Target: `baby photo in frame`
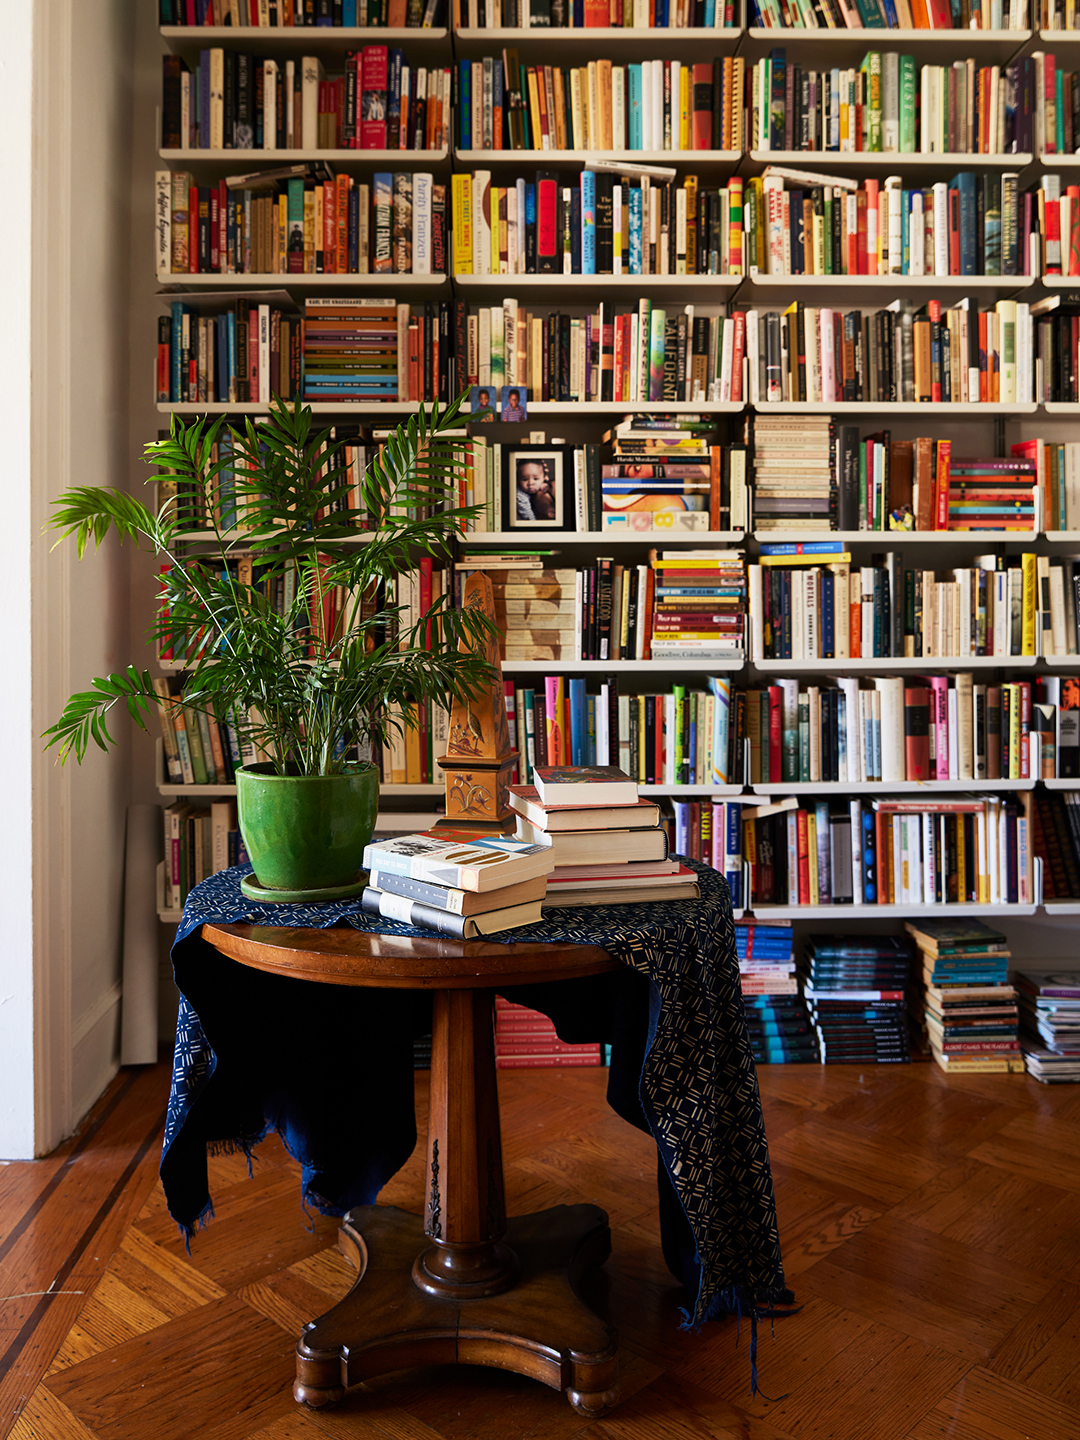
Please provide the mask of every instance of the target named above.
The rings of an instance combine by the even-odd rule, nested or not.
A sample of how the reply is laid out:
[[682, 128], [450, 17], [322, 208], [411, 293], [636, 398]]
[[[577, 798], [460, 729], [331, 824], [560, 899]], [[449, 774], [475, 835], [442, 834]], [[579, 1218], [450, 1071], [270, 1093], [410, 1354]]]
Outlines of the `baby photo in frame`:
[[546, 446], [532, 446], [505, 451], [506, 491], [504, 510], [508, 529], [527, 528], [564, 529], [571, 518], [566, 502], [566, 458], [563, 448]]

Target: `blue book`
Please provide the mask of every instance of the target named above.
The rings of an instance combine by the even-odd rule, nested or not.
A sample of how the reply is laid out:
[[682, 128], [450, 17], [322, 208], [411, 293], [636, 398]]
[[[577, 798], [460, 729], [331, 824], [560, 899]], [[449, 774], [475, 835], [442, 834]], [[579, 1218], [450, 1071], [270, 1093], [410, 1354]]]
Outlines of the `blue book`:
[[[894, 0], [883, 0], [885, 15], [886, 27], [895, 29], [900, 28]], [[958, 0], [952, 0], [955, 15], [954, 24], [955, 28], [961, 28], [958, 4]]]
[[703, 24], [703, 28], [710, 29], [715, 28], [715, 22], [716, 0], [706, 0]]
[[974, 172], [962, 172], [952, 178], [950, 189], [958, 190], [959, 196], [960, 275], [971, 276], [977, 274], [977, 250], [976, 237], [977, 215], [976, 180]]
[[[725, 868], [729, 862], [729, 857], [737, 858], [743, 856], [741, 804], [729, 801], [726, 806], [727, 824], [725, 843]], [[737, 909], [743, 905], [742, 890], [743, 873], [741, 863], [725, 869], [725, 875], [731, 896], [732, 908]]]
[[463, 59], [459, 63], [459, 91], [460, 125], [459, 143], [462, 149], [471, 149], [471, 61]]
[[705, 783], [727, 783], [727, 761], [729, 734], [731, 684], [727, 677], [710, 676], [708, 680], [709, 689], [715, 698], [713, 710], [712, 743], [712, 772]]
[[[504, 94], [503, 83], [503, 67], [501, 63], [496, 62], [493, 67], [492, 101], [493, 109], [498, 111], [503, 117], [503, 123], [505, 126]], [[493, 144], [495, 149], [503, 149], [503, 135], [501, 131], [493, 136]]]
[[236, 369], [236, 312], [230, 311], [227, 317], [227, 367], [226, 374], [227, 380], [235, 375]]
[[640, 63], [631, 63], [627, 68], [629, 117], [628, 136], [628, 149], [633, 150], [641, 150], [643, 133], [642, 128], [642, 67]]
[[571, 273], [582, 274], [582, 199], [580, 187], [572, 186], [570, 190], [570, 215]]
[[[630, 206], [629, 231], [629, 274], [640, 275], [642, 271], [642, 192], [640, 187], [631, 187], [629, 192]], [[668, 590], [670, 594], [678, 593], [673, 590]]]
[[342, 7], [342, 26], [346, 28], [355, 28], [357, 24], [357, 0], [343, 0]]
[[536, 202], [536, 182], [527, 182], [525, 192], [525, 231], [526, 265], [528, 273], [536, 273], [537, 267], [536, 255], [537, 251], [536, 230], [537, 219]]
[[690, 802], [673, 799], [672, 804], [674, 815], [674, 835], [673, 854], [686, 855], [689, 850], [689, 824]]
[[359, 267], [359, 236], [360, 228], [359, 205], [359, 191], [357, 185], [352, 185], [349, 190], [348, 207], [348, 265], [351, 273], [358, 273]]
[[762, 543], [759, 547], [760, 553], [764, 555], [827, 554], [843, 553], [846, 545], [842, 542], [826, 542], [771, 543]]
[[596, 275], [596, 174], [589, 170], [583, 170], [581, 175], [580, 194], [581, 220], [581, 258], [580, 273], [584, 275]]
[[901, 193], [901, 237], [902, 273], [906, 275], [910, 273], [910, 220], [912, 192], [904, 189]]
[[174, 301], [171, 306], [172, 324], [170, 342], [170, 401], [175, 403], [181, 401], [182, 365], [181, 355], [184, 307], [181, 302]]
[[834, 585], [835, 577], [829, 571], [823, 571], [819, 577], [819, 584], [821, 592], [821, 653], [824, 658], [833, 658], [835, 651], [835, 594]]
[[570, 708], [570, 744], [572, 765], [581, 766], [585, 764], [586, 732], [586, 683], [584, 677], [570, 677], [568, 681]]
[[396, 135], [399, 131], [401, 118], [402, 82], [402, 72], [405, 62], [403, 51], [399, 48], [391, 48], [388, 52], [387, 87], [387, 106], [386, 110], [388, 136]]

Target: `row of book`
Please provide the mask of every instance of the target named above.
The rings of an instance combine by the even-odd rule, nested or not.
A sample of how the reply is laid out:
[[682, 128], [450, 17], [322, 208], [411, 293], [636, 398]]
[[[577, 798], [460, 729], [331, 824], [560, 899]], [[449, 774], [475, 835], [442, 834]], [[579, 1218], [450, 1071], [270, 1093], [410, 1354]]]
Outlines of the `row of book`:
[[821, 1057], [818, 1040], [797, 982], [791, 922], [763, 922], [755, 920], [735, 922], [735, 940], [747, 1033], [755, 1063], [820, 1063]]
[[261, 185], [260, 175], [232, 177], [240, 184], [197, 185], [188, 171], [160, 171], [156, 173], [155, 206], [156, 260], [158, 274], [445, 274], [446, 187], [424, 172], [376, 172], [369, 183], [343, 173], [335, 175], [319, 163], [288, 168], [299, 171]]
[[1009, 977], [1010, 952], [1005, 934], [978, 920], [940, 920], [932, 918], [904, 924], [917, 949], [920, 967], [909, 994], [913, 1028], [940, 1067], [950, 1074], [1019, 1072], [1023, 1069], [1018, 1032], [1017, 993]]
[[[748, 310], [745, 315], [749, 402], [837, 403], [842, 402], [993, 403], [1030, 404], [1041, 391], [1049, 363], [1036, 362], [1033, 305], [1006, 299], [982, 310], [970, 296], [946, 307], [935, 299], [915, 310], [899, 301], [875, 313], [808, 306], [797, 299], [784, 312]], [[1058, 369], [1071, 367], [1069, 357], [1059, 357]]]
[[232, 866], [248, 863], [248, 857], [238, 825], [235, 800], [222, 800], [205, 805], [177, 800], [163, 808], [164, 841], [163, 891], [160, 897], [162, 909], [181, 910], [192, 887], [211, 876]]
[[986, 684], [976, 680], [971, 672], [932, 676], [909, 682], [898, 676], [839, 679], [830, 684], [801, 686], [795, 678], [746, 692], [746, 727], [749, 746], [749, 781], [753, 784], [802, 783], [878, 783], [1050, 778], [1075, 772], [1080, 756], [1073, 686], [1065, 692], [1069, 708], [1061, 714], [1061, 761], [1059, 766], [1059, 708], [1045, 694], [1061, 695], [1059, 678]]
[[158, 0], [159, 23], [163, 26], [194, 27], [208, 26], [221, 27], [300, 28], [311, 26], [345, 28], [366, 27], [379, 28], [428, 28], [447, 24], [444, 0]]
[[773, 803], [742, 807], [744, 856], [750, 870], [750, 908], [772, 905], [929, 905], [953, 903], [997, 904], [1036, 903], [1032, 825], [1033, 793], [1023, 791], [1004, 797], [969, 795], [932, 799], [900, 797], [809, 802], [802, 806], [794, 796]]
[[454, 29], [590, 29], [598, 28], [669, 29], [735, 29], [739, 23], [735, 6], [730, 0], [451, 0], [451, 22]]
[[906, 1002], [912, 967], [912, 943], [892, 935], [861, 937], [812, 933], [808, 937], [799, 962], [799, 977], [805, 1002], [818, 1039], [823, 1063], [907, 1063], [910, 1057]]
[[747, 181], [742, 250], [749, 258], [749, 270], [772, 275], [909, 275], [916, 276], [1033, 275], [1041, 273], [1043, 191], [1035, 188], [1021, 194], [1018, 174], [960, 172], [947, 181], [937, 181], [919, 188], [897, 175], [862, 180], [789, 170], [787, 176], [770, 167], [763, 177]]
[[459, 61], [457, 142], [461, 150], [576, 151], [667, 151], [673, 153], [743, 149], [744, 59], [730, 56], [702, 62], [660, 59], [622, 64], [604, 58], [578, 67], [521, 64], [513, 47], [498, 57]]
[[697, 175], [654, 177], [621, 161], [594, 161], [584, 170], [566, 174], [543, 170], [502, 185], [493, 184], [490, 171], [476, 170], [452, 176], [452, 235], [454, 275], [575, 274], [649, 275], [666, 274], [743, 274], [742, 180], [736, 176], [717, 189], [700, 186]]
[[1080, 899], [1080, 791], [1039, 790], [1035, 793], [1032, 820], [1032, 843], [1035, 856], [1043, 862], [1042, 877], [1042, 899], [1047, 902]]
[[752, 25], [771, 29], [904, 29], [946, 30], [993, 29], [1026, 30], [1029, 24], [1029, 6], [1024, 0], [943, 0], [752, 0]]
[[944, 657], [954, 661], [977, 656], [1035, 656], [1042, 628], [1039, 574], [1036, 555], [982, 557], [971, 567], [956, 567], [943, 575], [931, 569], [904, 569], [899, 552], [887, 552], [868, 565], [852, 567], [846, 550], [827, 565], [798, 563], [799, 556], [765, 556], [748, 567], [751, 654], [760, 661], [895, 657]]
[[1023, 56], [1005, 66], [986, 66], [970, 56], [947, 65], [918, 64], [915, 57], [892, 51], [869, 50], [856, 67], [813, 68], [789, 61], [785, 49], [779, 47], [753, 65], [747, 80], [750, 146], [754, 151], [855, 152], [915, 154], [948, 153], [1032, 153], [1040, 97], [1036, 95], [1036, 58]]
[[346, 53], [344, 73], [328, 76], [318, 56], [281, 60], [216, 46], [202, 51], [191, 69], [180, 54], [163, 56], [162, 149], [206, 150], [385, 150], [445, 149], [450, 133], [451, 69], [409, 66], [401, 49], [373, 45]]
[[603, 1046], [599, 1043], [573, 1043], [560, 1040], [553, 1021], [541, 1012], [496, 996], [494, 1041], [496, 1068], [500, 1070], [567, 1067], [598, 1067], [604, 1063]]

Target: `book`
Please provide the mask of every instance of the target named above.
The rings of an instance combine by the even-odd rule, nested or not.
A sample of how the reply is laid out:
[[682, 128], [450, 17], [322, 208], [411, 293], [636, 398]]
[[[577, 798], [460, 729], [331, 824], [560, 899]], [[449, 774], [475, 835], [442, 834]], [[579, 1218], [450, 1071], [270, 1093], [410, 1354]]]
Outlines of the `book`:
[[543, 804], [534, 785], [511, 785], [508, 790], [510, 807], [537, 829], [551, 833], [582, 830], [627, 830], [650, 829], [660, 823], [660, 808], [655, 802], [642, 798], [629, 805], [611, 806], [595, 806], [573, 803]]
[[542, 904], [544, 911], [562, 906], [595, 906], [679, 901], [700, 899], [700, 887], [696, 879], [677, 877], [675, 883], [658, 885], [639, 882], [616, 888], [575, 889], [564, 893], [549, 890]]
[[597, 853], [598, 843], [603, 845], [604, 852], [617, 855], [620, 862], [631, 862], [668, 859], [668, 839], [666, 830], [660, 826], [649, 829], [606, 831], [601, 843], [595, 830], [546, 832], [520, 816], [517, 821], [517, 838], [536, 844], [544, 844], [550, 847], [557, 867], [586, 861]]
[[546, 890], [547, 880], [545, 875], [482, 893], [442, 886], [406, 876], [373, 869], [369, 877], [371, 887], [448, 913], [469, 916], [483, 913], [489, 910], [543, 899]]
[[402, 896], [394, 895], [366, 886], [361, 896], [361, 905], [365, 912], [458, 939], [472, 939], [534, 923], [541, 918], [541, 901], [533, 901], [473, 915], [458, 915]]
[[482, 836], [422, 833], [370, 843], [365, 849], [363, 863], [366, 869], [401, 875], [453, 888], [483, 893], [549, 873], [555, 864], [549, 849], [541, 845], [532, 845], [499, 835]]
[[538, 766], [533, 769], [533, 782], [540, 799], [545, 805], [562, 803], [610, 805], [633, 805], [638, 799], [638, 784], [617, 766]]

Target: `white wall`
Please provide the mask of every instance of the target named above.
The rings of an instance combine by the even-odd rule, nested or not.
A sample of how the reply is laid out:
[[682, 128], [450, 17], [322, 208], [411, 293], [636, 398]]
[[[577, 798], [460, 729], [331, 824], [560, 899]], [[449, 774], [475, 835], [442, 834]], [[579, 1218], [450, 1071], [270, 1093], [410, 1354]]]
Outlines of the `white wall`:
[[[0, 913], [4, 918], [4, 945], [0, 960], [0, 1157], [44, 1154], [70, 1133], [118, 1068], [119, 956], [124, 823], [129, 781], [126, 739], [117, 755], [94, 754], [81, 769], [43, 755], [39, 734], [57, 718], [67, 694], [128, 661], [128, 556], [112, 543], [79, 566], [69, 545], [50, 555], [51, 538], [41, 534], [53, 496], [73, 484], [126, 484], [131, 95], [134, 0], [34, 0], [33, 6], [7, 6], [0, 64], [0, 142], [9, 194], [31, 198], [31, 204], [13, 205], [0, 232], [0, 263], [11, 290], [0, 310], [0, 391], [5, 401], [5, 522], [0, 532], [0, 600], [8, 627], [0, 734], [5, 763], [5, 823], [0, 832]], [[127, 736], [127, 720], [118, 716], [117, 735]]]

